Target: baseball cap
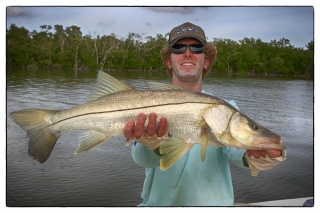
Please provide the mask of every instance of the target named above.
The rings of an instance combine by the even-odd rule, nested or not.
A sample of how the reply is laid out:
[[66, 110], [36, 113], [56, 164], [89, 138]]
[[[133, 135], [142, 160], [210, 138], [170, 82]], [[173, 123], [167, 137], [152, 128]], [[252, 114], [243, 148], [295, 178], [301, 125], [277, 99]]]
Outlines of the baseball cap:
[[187, 22], [172, 29], [169, 35], [169, 44], [170, 48], [172, 46], [178, 41], [184, 38], [188, 38], [188, 37], [196, 39], [203, 45], [205, 46], [206, 45], [206, 41], [205, 34], [202, 28], [189, 22]]

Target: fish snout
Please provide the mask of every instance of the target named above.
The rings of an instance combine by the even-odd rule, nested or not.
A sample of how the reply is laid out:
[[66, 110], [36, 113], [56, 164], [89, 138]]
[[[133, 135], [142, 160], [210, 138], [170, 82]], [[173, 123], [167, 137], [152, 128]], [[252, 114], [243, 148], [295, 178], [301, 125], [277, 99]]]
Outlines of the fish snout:
[[269, 137], [260, 137], [255, 139], [254, 142], [255, 146], [259, 149], [265, 150], [267, 149], [282, 150], [287, 149], [283, 146], [282, 145], [282, 138], [280, 136], [276, 135], [275, 136]]
[[273, 143], [278, 144], [282, 144], [282, 140], [280, 136], [278, 136], [278, 135], [273, 138]]

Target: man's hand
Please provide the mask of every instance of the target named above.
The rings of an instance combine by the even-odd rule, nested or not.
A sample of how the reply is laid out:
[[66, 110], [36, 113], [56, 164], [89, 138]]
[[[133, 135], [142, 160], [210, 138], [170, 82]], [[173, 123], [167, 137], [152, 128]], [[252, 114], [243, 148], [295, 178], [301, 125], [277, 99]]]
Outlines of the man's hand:
[[167, 134], [168, 122], [166, 118], [164, 117], [160, 117], [159, 127], [157, 131], [157, 117], [156, 113], [150, 113], [147, 127], [145, 129], [145, 123], [147, 118], [146, 114], [142, 113], [140, 113], [137, 118], [136, 124], [134, 120], [135, 119], [129, 119], [125, 126], [124, 131], [123, 130], [124, 136], [128, 139], [133, 139], [137, 141], [145, 146], [150, 149], [153, 150], [157, 149], [160, 145], [161, 137], [165, 136]]
[[245, 160], [246, 160], [251, 171], [252, 176], [257, 176], [259, 172], [259, 171], [263, 171], [268, 170], [274, 167], [282, 161], [286, 159], [286, 153], [284, 149], [284, 151], [276, 150], [247, 150], [245, 155], [244, 156]]

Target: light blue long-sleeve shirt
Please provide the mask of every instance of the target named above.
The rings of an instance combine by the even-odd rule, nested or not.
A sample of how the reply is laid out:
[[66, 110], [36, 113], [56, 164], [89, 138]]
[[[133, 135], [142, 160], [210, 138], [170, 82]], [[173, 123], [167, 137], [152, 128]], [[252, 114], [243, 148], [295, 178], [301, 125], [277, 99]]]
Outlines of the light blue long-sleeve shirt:
[[[231, 174], [229, 164], [229, 160], [241, 167], [245, 167], [243, 163], [243, 156], [246, 150], [243, 150], [230, 147], [224, 147], [216, 148], [212, 146], [208, 146], [204, 163], [200, 159], [200, 145], [196, 144], [170, 168], [164, 171], [160, 170], [160, 157], [153, 151], [144, 146], [139, 143], [134, 143], [131, 150], [134, 161], [139, 165], [146, 168], [145, 171], [146, 176], [141, 196], [144, 202], [138, 206], [232, 206], [234, 203], [234, 198]], [[230, 103], [237, 107], [232, 100]]]

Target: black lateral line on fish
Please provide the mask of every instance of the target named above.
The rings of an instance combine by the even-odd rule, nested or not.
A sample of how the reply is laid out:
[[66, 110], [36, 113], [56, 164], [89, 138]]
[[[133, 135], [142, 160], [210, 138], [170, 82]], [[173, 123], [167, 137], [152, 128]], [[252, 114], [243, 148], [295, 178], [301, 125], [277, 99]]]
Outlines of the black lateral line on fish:
[[208, 102], [181, 102], [179, 103], [170, 103], [166, 104], [152, 105], [145, 106], [133, 108], [122, 109], [116, 110], [104, 111], [88, 113], [77, 115], [72, 117], [68, 117], [68, 118], [60, 120], [45, 127], [43, 128], [47, 128], [48, 127], [56, 124], [67, 120], [70, 119], [83, 116], [98, 114], [105, 113], [119, 112], [123, 111], [132, 110], [143, 109], [153, 107], [163, 106], [174, 105], [192, 104], [202, 104], [206, 105], [210, 104], [214, 104], [216, 103]]

